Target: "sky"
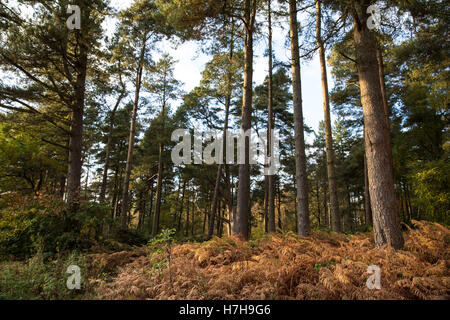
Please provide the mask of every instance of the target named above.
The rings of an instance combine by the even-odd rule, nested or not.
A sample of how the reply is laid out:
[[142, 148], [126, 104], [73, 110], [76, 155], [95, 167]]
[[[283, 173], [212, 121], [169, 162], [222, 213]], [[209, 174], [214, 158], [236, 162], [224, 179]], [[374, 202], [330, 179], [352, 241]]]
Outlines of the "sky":
[[[200, 52], [198, 43], [190, 41], [174, 47], [171, 43], [164, 41], [159, 45], [162, 52], [168, 53], [178, 61], [175, 66], [174, 75], [176, 79], [184, 83], [184, 91], [188, 92], [200, 84], [201, 75], [206, 63], [212, 58]], [[307, 62], [303, 61], [301, 70], [302, 82], [303, 111], [306, 124], [317, 132], [320, 121], [324, 119], [320, 63], [317, 54], [314, 59]], [[264, 80], [268, 73], [268, 58], [264, 56], [267, 41], [261, 40], [256, 42], [255, 48], [254, 67], [254, 86], [261, 84]], [[273, 42], [274, 54], [277, 60], [285, 62], [290, 62], [290, 48], [285, 48], [285, 40], [288, 33], [288, 29], [283, 30], [278, 27], [274, 27], [273, 34]], [[111, 6], [120, 9], [124, 9], [130, 5], [133, 1], [115, 0], [111, 0]], [[330, 73], [328, 77], [330, 91], [333, 89], [333, 82]], [[313, 137], [309, 136], [307, 142], [312, 142]], [[288, 28], [288, 23], [285, 23], [283, 27]], [[114, 29], [108, 27], [108, 31]]]

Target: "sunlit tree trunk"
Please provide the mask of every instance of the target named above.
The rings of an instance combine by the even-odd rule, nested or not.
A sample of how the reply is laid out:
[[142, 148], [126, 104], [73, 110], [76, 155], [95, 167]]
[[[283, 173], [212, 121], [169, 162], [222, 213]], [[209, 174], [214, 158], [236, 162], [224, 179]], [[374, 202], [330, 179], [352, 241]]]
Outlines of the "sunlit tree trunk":
[[121, 222], [121, 229], [127, 229], [128, 198], [129, 186], [132, 167], [134, 148], [135, 137], [136, 131], [136, 122], [138, 109], [139, 105], [140, 91], [142, 83], [142, 78], [144, 65], [146, 46], [147, 33], [143, 37], [136, 80], [136, 87], [135, 98], [131, 123], [130, 128], [129, 144], [128, 149], [127, 160], [124, 180], [123, 185], [122, 203]]
[[365, 128], [365, 140], [370, 196], [373, 218], [375, 242], [378, 247], [388, 244], [397, 249], [403, 248], [404, 242], [401, 230], [400, 220], [394, 186], [394, 181], [392, 163], [392, 155], [390, 151], [390, 135], [384, 107], [377, 56], [377, 40], [374, 31], [370, 31], [367, 26], [368, 15], [367, 9], [371, 2], [367, 0], [354, 1], [354, 36], [356, 59], [358, 69]]
[[308, 192], [306, 170], [306, 159], [304, 133], [303, 111], [302, 106], [301, 86], [300, 63], [299, 51], [298, 32], [297, 11], [296, 0], [289, 0], [290, 16], [290, 33], [292, 60], [292, 74], [294, 113], [295, 141], [296, 156], [295, 154], [296, 170], [297, 200], [298, 210], [298, 219], [297, 223], [298, 227], [298, 234], [301, 236], [307, 236], [310, 230]]
[[[256, 11], [256, 0], [244, 0], [245, 39], [244, 56], [245, 56], [243, 99], [242, 116], [242, 130], [246, 132], [251, 129], [252, 105], [253, 85], [253, 36]], [[237, 205], [237, 211], [236, 232], [241, 239], [245, 241], [249, 241], [249, 225], [250, 203], [250, 175], [249, 152], [249, 144], [245, 141], [245, 163], [239, 165], [239, 181]]]
[[331, 214], [332, 230], [335, 232], [341, 232], [341, 226], [336, 181], [334, 148], [333, 143], [330, 106], [326, 63], [325, 54], [325, 49], [321, 33], [321, 16], [322, 18], [320, 0], [316, 0], [317, 21], [316, 28], [316, 36], [319, 53], [321, 69], [324, 104], [325, 133], [326, 149], [327, 167], [329, 190], [331, 209]]

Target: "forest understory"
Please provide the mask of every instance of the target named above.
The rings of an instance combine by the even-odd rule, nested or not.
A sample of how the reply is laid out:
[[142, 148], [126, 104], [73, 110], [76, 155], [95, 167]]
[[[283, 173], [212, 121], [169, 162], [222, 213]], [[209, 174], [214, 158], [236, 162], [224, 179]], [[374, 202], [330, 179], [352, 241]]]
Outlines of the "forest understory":
[[[213, 240], [203, 243], [191, 243], [178, 245], [154, 255], [148, 248], [140, 247], [133, 250], [107, 254], [90, 255], [90, 267], [109, 274], [109, 279], [89, 278], [89, 284], [96, 293], [96, 298], [118, 300], [126, 299], [239, 300], [294, 299], [323, 300], [420, 299], [450, 299], [450, 230], [436, 223], [414, 221], [414, 228], [405, 232], [405, 250], [397, 251], [387, 247], [380, 249], [374, 246], [373, 238], [370, 234], [349, 235], [315, 232], [312, 237], [302, 238], [292, 234], [266, 236], [246, 243], [234, 237]], [[366, 284], [368, 278], [367, 267], [376, 264], [381, 270], [381, 290], [369, 290]]]

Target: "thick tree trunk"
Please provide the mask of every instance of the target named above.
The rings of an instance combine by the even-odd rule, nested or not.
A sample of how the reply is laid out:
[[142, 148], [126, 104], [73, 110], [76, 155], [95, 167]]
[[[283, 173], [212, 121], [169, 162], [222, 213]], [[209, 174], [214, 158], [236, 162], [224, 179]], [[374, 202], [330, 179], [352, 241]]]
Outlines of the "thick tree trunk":
[[72, 113], [69, 148], [67, 184], [67, 204], [69, 211], [73, 213], [79, 210], [80, 202], [81, 180], [82, 164], [82, 146], [83, 122], [85, 99], [85, 92], [88, 56], [89, 49], [86, 43], [80, 39], [79, 57], [76, 66], [76, 71], [75, 100], [72, 109]]
[[302, 104], [301, 87], [300, 62], [299, 52], [298, 33], [297, 11], [296, 0], [289, 0], [290, 14], [290, 33], [292, 60], [293, 88], [294, 112], [295, 142], [296, 156], [295, 154], [296, 170], [298, 217], [297, 226], [298, 224], [298, 234], [301, 236], [307, 236], [310, 230], [309, 215], [308, 190], [306, 171], [306, 159], [304, 133], [304, 128]]
[[101, 189], [99, 199], [100, 202], [105, 202], [108, 173], [110, 161], [110, 155], [112, 140], [116, 112], [121, 102], [125, 96], [125, 89], [123, 89], [111, 113], [111, 115], [109, 127], [108, 138], [106, 147], [106, 151], [104, 169], [103, 173]]
[[397, 249], [403, 248], [404, 242], [401, 230], [400, 221], [395, 193], [392, 165], [392, 156], [390, 150], [390, 137], [385, 115], [377, 57], [377, 40], [374, 32], [369, 30], [367, 26], [368, 15], [366, 11], [371, 1], [364, 0], [354, 1], [354, 35], [356, 58], [358, 70], [365, 125], [365, 140], [370, 196], [373, 217], [375, 242], [378, 247], [388, 244]]
[[121, 221], [121, 225], [122, 229], [126, 229], [127, 227], [128, 198], [129, 186], [132, 167], [134, 148], [135, 137], [136, 131], [136, 122], [138, 109], [139, 105], [140, 91], [141, 87], [146, 47], [146, 43], [147, 35], [145, 34], [142, 40], [142, 44], [136, 81], [136, 87], [135, 98], [131, 123], [130, 127], [130, 131], [129, 142], [125, 175], [123, 186]]
[[[253, 82], [253, 32], [256, 9], [254, 1], [245, 0], [244, 4], [245, 20], [245, 45], [244, 54], [245, 58], [243, 98], [242, 117], [242, 130], [246, 132], [251, 129]], [[249, 225], [250, 203], [250, 175], [249, 152], [249, 143], [245, 142], [245, 164], [239, 164], [239, 181], [237, 205], [237, 213], [236, 230], [238, 235], [242, 240], [247, 241], [249, 240]]]
[[341, 226], [336, 181], [334, 148], [333, 143], [330, 106], [328, 85], [327, 72], [324, 43], [323, 42], [321, 32], [321, 9], [320, 0], [316, 0], [317, 19], [316, 32], [316, 38], [319, 49], [319, 53], [321, 69], [324, 104], [325, 135], [326, 146], [327, 166], [328, 181], [330, 194], [332, 230], [335, 232], [341, 232]]

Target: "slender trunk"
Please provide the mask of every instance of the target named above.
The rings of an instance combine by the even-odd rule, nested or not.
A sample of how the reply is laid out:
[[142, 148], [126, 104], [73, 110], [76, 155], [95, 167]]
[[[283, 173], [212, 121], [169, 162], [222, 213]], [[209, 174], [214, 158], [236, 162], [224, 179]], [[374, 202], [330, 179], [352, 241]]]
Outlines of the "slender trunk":
[[[245, 22], [245, 41], [244, 58], [245, 62], [244, 73], [243, 101], [242, 114], [242, 131], [246, 132], [251, 129], [253, 82], [253, 33], [256, 10], [256, 5], [253, 1], [245, 0], [244, 4]], [[239, 183], [237, 205], [237, 221], [236, 230], [238, 235], [242, 240], [247, 241], [249, 240], [249, 224], [250, 202], [250, 175], [249, 152], [249, 143], [245, 142], [245, 163], [239, 165]]]
[[[223, 135], [222, 156], [222, 161], [226, 158], [227, 140], [227, 135], [229, 123], [229, 115], [231, 103], [232, 91], [232, 70], [231, 65], [233, 61], [234, 51], [234, 24], [232, 21], [232, 26], [230, 46], [229, 55], [229, 68], [227, 74], [227, 89], [225, 107], [225, 115]], [[227, 165], [219, 164], [218, 167], [215, 185], [214, 194], [210, 216], [209, 223], [208, 233], [207, 238], [210, 239], [213, 235], [214, 230], [215, 216], [217, 211], [217, 207], [220, 188], [220, 182], [222, 175], [223, 167]]]
[[281, 210], [281, 196], [282, 196], [280, 184], [278, 184], [278, 227], [282, 232], [282, 227]]
[[[152, 232], [152, 236], [156, 236], [159, 231], [159, 224], [162, 195], [163, 171], [163, 157], [164, 145], [161, 141], [159, 145], [158, 169], [157, 191], [156, 198], [156, 207], [153, 222]], [[165, 91], [164, 93], [162, 111], [162, 134], [165, 130], [165, 116], [166, 100]]]
[[326, 228], [330, 228], [330, 221], [329, 216], [328, 203], [327, 188], [325, 184], [324, 189], [324, 195], [323, 199], [324, 209], [324, 223], [326, 227]]
[[[149, 214], [149, 220], [151, 223], [152, 219], [153, 213], [154, 190], [153, 185], [154, 185], [154, 181], [152, 180], [150, 187], [150, 193]], [[150, 224], [149, 222], [149, 226], [150, 228]], [[147, 229], [150, 230], [150, 229], [151, 228]]]
[[145, 192], [141, 191], [138, 196], [137, 202], [138, 204], [138, 209], [139, 213], [137, 230], [140, 231], [142, 227], [144, 221], [145, 211], [145, 203], [143, 199], [144, 197], [144, 193]]
[[179, 212], [178, 225], [177, 229], [180, 230], [181, 230], [181, 224], [182, 216], [184, 208], [184, 202], [185, 196], [186, 180], [184, 180], [182, 190], [182, 195], [181, 199]]
[[324, 104], [325, 134], [327, 163], [327, 169], [330, 198], [331, 210], [332, 230], [335, 232], [341, 232], [341, 226], [339, 210], [339, 205], [337, 193], [335, 165], [335, 159], [333, 142], [332, 131], [330, 106], [326, 63], [325, 54], [325, 50], [321, 32], [321, 9], [320, 0], [316, 0], [317, 19], [316, 30], [316, 36], [319, 49], [319, 53], [321, 69]]
[[185, 236], [188, 237], [189, 227], [189, 222], [190, 206], [190, 195], [188, 195], [187, 202], [187, 210], [186, 217], [185, 232]]
[[269, 222], [268, 211], [269, 203], [268, 199], [269, 189], [269, 184], [268, 180], [269, 176], [265, 176], [264, 195], [264, 229], [265, 233], [268, 233], [269, 231]]
[[377, 57], [377, 40], [374, 32], [369, 30], [367, 26], [368, 15], [367, 10], [371, 2], [367, 0], [354, 1], [354, 35], [356, 58], [358, 70], [366, 133], [365, 139], [370, 195], [373, 217], [375, 242], [378, 247], [388, 244], [397, 249], [403, 248], [404, 240], [402, 235], [395, 193], [392, 163], [392, 155], [390, 151], [390, 135], [386, 120], [380, 84], [380, 80]]
[[192, 204], [192, 217], [191, 234], [194, 239], [195, 237], [195, 232], [194, 234], [195, 226], [195, 199], [194, 197]]
[[372, 216], [371, 206], [370, 201], [369, 180], [368, 181], [367, 163], [366, 156], [364, 156], [364, 199], [365, 217], [366, 225], [373, 225]]
[[302, 107], [301, 84], [298, 32], [297, 11], [296, 0], [289, 0], [290, 14], [290, 35], [291, 45], [292, 61], [294, 113], [295, 139], [295, 145], [296, 153], [295, 157], [296, 167], [297, 195], [298, 215], [298, 219], [297, 223], [298, 227], [298, 234], [301, 236], [307, 236], [310, 230], [309, 213], [308, 192], [306, 170], [306, 159], [304, 133], [303, 111]]
[[232, 222], [234, 218], [233, 209], [233, 193], [232, 186], [230, 180], [230, 172], [229, 167], [226, 163], [225, 165], [226, 179], [227, 196], [228, 216], [228, 235], [231, 236], [233, 232], [232, 226]]
[[320, 195], [320, 186], [319, 179], [317, 176], [316, 183], [316, 198], [317, 204], [318, 216], [317, 214], [318, 219], [318, 223], [319, 227], [321, 226], [320, 223], [321, 210]]
[[103, 173], [101, 189], [99, 199], [100, 203], [105, 201], [106, 194], [107, 180], [110, 161], [110, 155], [112, 142], [114, 125], [115, 121], [115, 116], [118, 108], [121, 102], [125, 96], [125, 90], [122, 90], [118, 99], [112, 111], [109, 125], [108, 138], [106, 146], [105, 164]]
[[121, 228], [126, 230], [127, 226], [128, 199], [129, 186], [132, 167], [134, 147], [135, 136], [136, 132], [136, 122], [138, 109], [139, 105], [140, 91], [141, 87], [145, 56], [147, 34], [145, 34], [142, 40], [142, 44], [136, 81], [136, 87], [135, 98], [131, 123], [130, 128], [129, 144], [128, 149], [126, 168], [124, 181], [123, 186], [121, 221]]
[[[269, 42], [268, 46], [269, 60], [268, 92], [268, 117], [267, 154], [268, 159], [272, 159], [273, 148], [272, 141], [272, 132], [274, 129], [273, 97], [273, 61], [272, 38], [272, 23], [271, 0], [268, 0], [268, 16]], [[275, 205], [274, 203], [275, 199], [274, 180], [275, 176], [271, 175], [266, 176], [267, 190], [268, 188], [267, 194], [268, 210], [267, 214], [268, 218], [268, 232], [276, 232], [275, 221]], [[267, 163], [266, 165], [271, 166], [271, 163]]]
[[85, 183], [84, 200], [87, 201], [88, 197], [89, 178], [90, 172], [90, 156], [88, 156], [87, 159], [87, 166], [86, 164], [87, 169]]

